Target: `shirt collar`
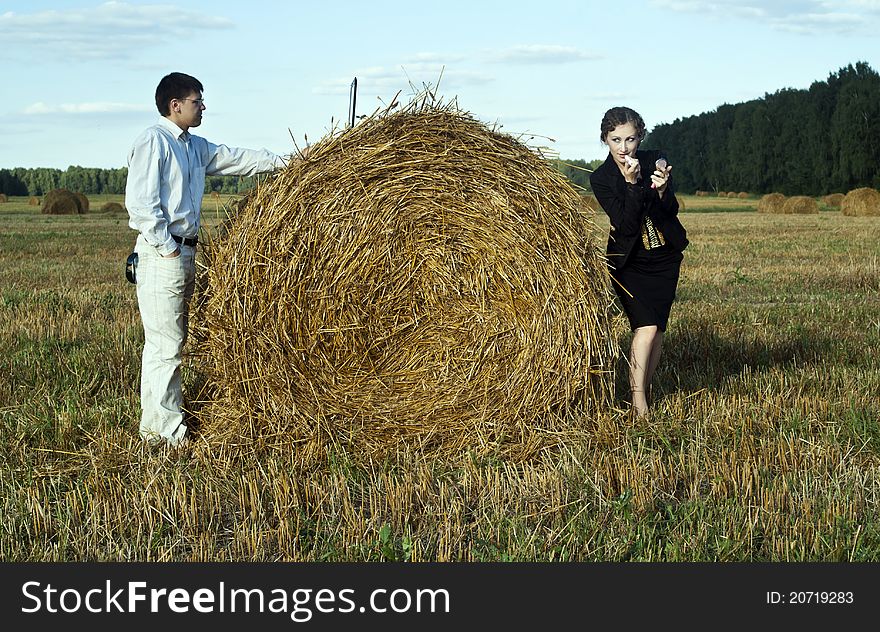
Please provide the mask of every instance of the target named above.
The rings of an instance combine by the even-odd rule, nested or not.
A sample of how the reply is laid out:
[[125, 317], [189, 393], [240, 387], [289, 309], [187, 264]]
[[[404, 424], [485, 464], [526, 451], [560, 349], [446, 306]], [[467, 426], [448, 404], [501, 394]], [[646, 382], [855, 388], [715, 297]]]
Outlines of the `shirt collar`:
[[159, 125], [171, 133], [176, 139], [185, 141], [185, 142], [189, 140], [190, 136], [189, 132], [183, 130], [176, 124], [169, 119], [163, 116], [159, 116]]

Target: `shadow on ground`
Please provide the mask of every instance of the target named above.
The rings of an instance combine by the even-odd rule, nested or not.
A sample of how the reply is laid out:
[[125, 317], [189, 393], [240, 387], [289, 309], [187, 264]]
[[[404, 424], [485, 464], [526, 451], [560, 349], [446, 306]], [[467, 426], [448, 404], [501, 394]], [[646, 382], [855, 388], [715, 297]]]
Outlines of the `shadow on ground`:
[[[765, 340], [755, 331], [745, 327], [720, 333], [713, 322], [693, 321], [686, 325], [669, 330], [664, 339], [663, 352], [653, 385], [655, 398], [678, 391], [693, 392], [703, 389], [714, 390], [723, 386], [730, 377], [738, 375], [747, 367], [759, 371], [774, 367], [810, 366], [840, 359], [840, 353], [834, 339], [817, 330], [801, 329], [794, 335], [784, 340]], [[626, 333], [618, 342], [627, 355], [618, 360], [615, 384], [615, 401], [617, 405], [628, 406], [629, 399], [628, 368], [627, 361], [632, 334]]]

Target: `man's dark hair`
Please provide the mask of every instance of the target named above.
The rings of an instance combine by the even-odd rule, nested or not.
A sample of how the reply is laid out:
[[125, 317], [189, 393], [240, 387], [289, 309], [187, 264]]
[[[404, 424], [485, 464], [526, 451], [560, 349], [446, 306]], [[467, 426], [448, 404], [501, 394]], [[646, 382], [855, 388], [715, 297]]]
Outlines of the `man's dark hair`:
[[203, 86], [199, 80], [187, 74], [174, 72], [167, 75], [161, 79], [156, 89], [155, 96], [156, 105], [161, 115], [167, 117], [170, 113], [170, 101], [173, 99], [183, 99], [189, 96], [193, 92], [203, 93]]

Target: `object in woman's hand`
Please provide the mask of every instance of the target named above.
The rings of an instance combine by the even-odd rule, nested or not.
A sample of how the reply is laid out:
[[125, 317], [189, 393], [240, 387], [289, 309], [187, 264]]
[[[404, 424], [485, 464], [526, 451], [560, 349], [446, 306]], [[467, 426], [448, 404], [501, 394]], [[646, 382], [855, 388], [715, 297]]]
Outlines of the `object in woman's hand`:
[[[662, 172], [666, 169], [667, 163], [666, 159], [662, 157], [655, 161], [655, 165], [656, 169]], [[652, 189], [656, 189], [656, 184], [652, 182], [651, 187]]]
[[638, 160], [633, 158], [629, 155], [624, 155], [624, 160], [627, 167], [633, 167], [633, 166], [638, 164]]

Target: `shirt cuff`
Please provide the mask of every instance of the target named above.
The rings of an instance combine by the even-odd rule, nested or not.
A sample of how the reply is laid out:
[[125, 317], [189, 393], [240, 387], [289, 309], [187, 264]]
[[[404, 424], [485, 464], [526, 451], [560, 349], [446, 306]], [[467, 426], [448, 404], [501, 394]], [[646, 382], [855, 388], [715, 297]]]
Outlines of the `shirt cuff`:
[[163, 257], [167, 256], [173, 253], [178, 249], [178, 244], [172, 239], [174, 238], [169, 238], [166, 242], [155, 248], [159, 255]]

